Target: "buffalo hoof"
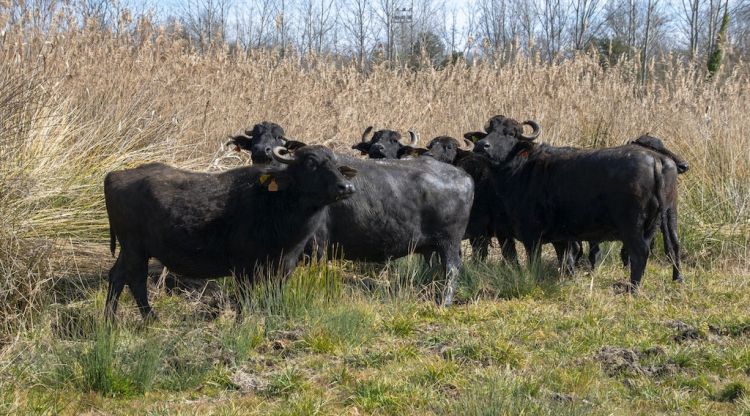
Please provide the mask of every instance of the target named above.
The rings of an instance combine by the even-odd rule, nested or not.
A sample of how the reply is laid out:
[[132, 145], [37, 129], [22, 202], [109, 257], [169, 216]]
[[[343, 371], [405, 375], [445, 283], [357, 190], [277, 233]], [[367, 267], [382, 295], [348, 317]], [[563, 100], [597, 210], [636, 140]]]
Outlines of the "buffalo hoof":
[[638, 286], [630, 282], [618, 282], [613, 285], [613, 289], [616, 294], [628, 294], [637, 295], [639, 290]]
[[143, 318], [141, 323], [138, 328], [142, 330], [153, 324], [159, 323], [159, 319], [156, 313], [152, 311], [148, 312]]
[[675, 283], [679, 283], [680, 284], [684, 283], [684, 278], [682, 276], [678, 276], [675, 278], [673, 278], [673, 282]]

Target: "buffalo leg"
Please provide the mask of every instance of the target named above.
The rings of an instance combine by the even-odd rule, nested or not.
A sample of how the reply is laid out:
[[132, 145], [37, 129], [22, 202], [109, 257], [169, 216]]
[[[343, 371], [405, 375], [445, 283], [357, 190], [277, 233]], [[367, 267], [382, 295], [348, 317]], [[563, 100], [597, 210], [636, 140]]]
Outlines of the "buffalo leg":
[[600, 248], [599, 243], [590, 241], [589, 244], [589, 250], [588, 259], [590, 263], [591, 269], [593, 270], [596, 268], [597, 260], [598, 255], [601, 249]]
[[576, 247], [580, 251], [579, 243], [575, 242], [554, 242], [553, 244], [557, 257], [560, 270], [563, 275], [572, 275], [574, 271]]
[[128, 285], [138, 307], [142, 317], [146, 321], [155, 321], [157, 318], [150, 305], [148, 300], [147, 283], [147, 263], [136, 265], [130, 275]]
[[649, 253], [649, 247], [648, 242], [642, 240], [638, 242], [632, 242], [628, 244], [630, 259], [630, 269], [631, 273], [630, 280], [631, 285], [630, 290], [637, 291], [644, 273]]
[[673, 281], [682, 282], [683, 278], [681, 274], [680, 255], [680, 246], [677, 231], [677, 219], [676, 208], [670, 208], [666, 213], [661, 225], [661, 229], [663, 236], [665, 254], [672, 265], [673, 273], [672, 272]]
[[620, 256], [621, 262], [623, 267], [629, 267], [630, 263], [630, 260], [629, 251], [624, 242], [623, 245], [620, 251]]
[[477, 260], [486, 260], [488, 253], [488, 248], [490, 241], [490, 237], [483, 235], [480, 236], [469, 238], [472, 249], [472, 257]]
[[444, 267], [445, 279], [445, 285], [441, 302], [441, 306], [449, 306], [452, 304], [462, 263], [460, 253], [460, 244], [451, 244], [446, 247], [439, 250], [440, 257]]
[[123, 253], [121, 252], [114, 265], [109, 272], [109, 281], [107, 297], [105, 307], [105, 318], [110, 322], [114, 322], [116, 312], [118, 304], [119, 297], [123, 290], [126, 282], [126, 277], [123, 270]]
[[505, 261], [509, 264], [513, 266], [518, 267], [518, 259], [514, 238], [507, 238], [495, 235], [501, 247], [502, 254]]
[[[148, 279], [147, 272], [147, 266], [148, 258], [137, 254], [123, 248], [109, 274], [109, 284], [107, 298], [105, 306], [105, 317], [110, 321], [114, 321], [119, 299], [126, 283], [130, 288], [140, 309], [143, 305], [143, 298], [133, 288], [143, 284], [145, 294], [145, 287]], [[147, 313], [150, 309], [146, 296], [145, 305], [148, 309], [145, 310]], [[144, 314], [144, 308], [140, 311]]]

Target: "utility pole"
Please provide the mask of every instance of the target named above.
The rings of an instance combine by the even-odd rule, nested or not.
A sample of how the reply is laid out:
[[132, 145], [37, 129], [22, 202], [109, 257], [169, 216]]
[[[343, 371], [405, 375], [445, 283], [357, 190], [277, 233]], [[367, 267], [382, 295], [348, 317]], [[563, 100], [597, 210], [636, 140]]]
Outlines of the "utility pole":
[[413, 0], [412, 1], [409, 7], [398, 7], [398, 6], [394, 9], [393, 22], [399, 24], [400, 34], [402, 47], [403, 49], [405, 28], [408, 24], [410, 30], [409, 31], [409, 48], [411, 48], [413, 44], [413, 29], [412, 25], [413, 21]]

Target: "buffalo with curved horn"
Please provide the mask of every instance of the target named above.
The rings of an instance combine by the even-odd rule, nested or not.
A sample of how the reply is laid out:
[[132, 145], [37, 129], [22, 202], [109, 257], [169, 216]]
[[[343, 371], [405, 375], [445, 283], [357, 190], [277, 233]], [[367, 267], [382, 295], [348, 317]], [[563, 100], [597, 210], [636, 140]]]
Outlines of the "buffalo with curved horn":
[[265, 121], [258, 124], [254, 125], [252, 129], [246, 130], [244, 134], [241, 134], [231, 137], [225, 146], [235, 146], [236, 151], [244, 150], [250, 152], [253, 165], [273, 164], [281, 163], [273, 157], [271, 152], [274, 147], [280, 146], [290, 150], [294, 150], [304, 146], [304, 143], [287, 138], [282, 127], [277, 124], [272, 122]]
[[409, 129], [408, 134], [410, 138], [408, 143], [403, 142], [401, 134], [397, 131], [385, 129], [376, 131], [368, 141], [368, 136], [374, 127], [370, 126], [365, 129], [362, 135], [360, 142], [352, 146], [352, 149], [359, 150], [362, 154], [374, 159], [397, 159], [402, 157], [412, 148], [417, 144], [419, 139], [417, 134]]
[[128, 285], [145, 320], [155, 317], [147, 297], [147, 270], [149, 258], [155, 258], [178, 275], [202, 279], [234, 275], [241, 291], [245, 291], [259, 268], [286, 277], [292, 272], [307, 242], [326, 219], [325, 207], [355, 194], [355, 188], [350, 180], [357, 171], [341, 164], [341, 160], [328, 148], [321, 146], [309, 146], [298, 149], [293, 155], [284, 147], [274, 147], [269, 153], [282, 167], [245, 166], [219, 173], [204, 173], [184, 171], [157, 162], [107, 174], [104, 181], [104, 193], [110, 228], [110, 246], [113, 256], [119, 240], [120, 251], [110, 272], [105, 314], [110, 319], [114, 318], [119, 296]]

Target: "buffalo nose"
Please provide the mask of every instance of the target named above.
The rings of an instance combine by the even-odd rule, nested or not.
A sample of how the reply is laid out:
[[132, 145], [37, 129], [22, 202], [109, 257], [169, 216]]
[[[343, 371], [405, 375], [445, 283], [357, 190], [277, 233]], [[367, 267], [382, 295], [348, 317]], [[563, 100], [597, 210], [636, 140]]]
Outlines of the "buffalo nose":
[[340, 194], [350, 194], [355, 192], [355, 188], [353, 184], [349, 183], [341, 183], [339, 184], [338, 185], [338, 190]]

